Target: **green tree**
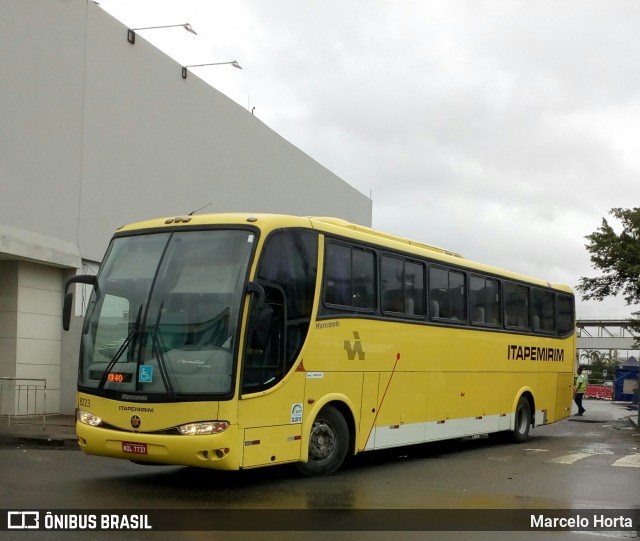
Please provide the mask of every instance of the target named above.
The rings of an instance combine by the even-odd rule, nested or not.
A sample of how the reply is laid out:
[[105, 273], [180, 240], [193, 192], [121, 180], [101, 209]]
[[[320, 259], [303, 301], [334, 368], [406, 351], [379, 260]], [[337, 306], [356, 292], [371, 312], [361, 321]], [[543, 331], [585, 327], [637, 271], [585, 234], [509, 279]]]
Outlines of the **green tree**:
[[580, 355], [581, 365], [582, 366], [589, 371], [589, 377], [591, 382], [596, 382], [600, 380], [605, 380], [604, 374], [604, 370], [606, 370], [608, 380], [614, 374], [616, 366], [619, 362], [617, 351], [607, 353], [597, 350], [582, 350]]
[[597, 350], [583, 350], [580, 355], [580, 359], [584, 361], [583, 365], [591, 365], [595, 363], [600, 362], [602, 357], [602, 353]]
[[612, 354], [612, 353], [601, 354], [590, 363], [589, 367], [590, 375], [590, 379], [594, 381], [600, 379], [605, 380], [604, 373], [605, 369], [607, 372], [607, 377], [610, 381], [615, 371], [615, 368], [619, 362], [619, 359], [616, 352]]
[[[601, 226], [593, 233], [585, 237], [588, 241], [586, 247], [591, 256], [592, 267], [604, 274], [593, 278], [585, 277], [580, 278], [577, 288], [582, 294], [583, 300], [599, 300], [622, 293], [627, 305], [640, 305], [640, 207], [630, 209], [614, 208], [610, 210], [610, 214], [621, 223], [622, 229], [618, 234], [604, 217]], [[633, 318], [629, 320], [629, 328], [640, 336], [640, 311], [632, 312]], [[633, 347], [640, 347], [640, 339], [638, 339]]]

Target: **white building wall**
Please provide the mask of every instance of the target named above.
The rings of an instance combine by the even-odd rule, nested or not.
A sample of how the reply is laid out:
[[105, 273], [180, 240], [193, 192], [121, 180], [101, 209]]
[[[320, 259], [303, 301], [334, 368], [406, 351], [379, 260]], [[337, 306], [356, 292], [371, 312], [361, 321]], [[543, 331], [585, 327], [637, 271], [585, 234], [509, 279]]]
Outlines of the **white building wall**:
[[244, 109], [191, 73], [182, 80], [180, 65], [137, 34], [135, 46], [127, 41], [127, 27], [90, 0], [0, 0], [0, 118], [3, 124], [0, 139], [0, 377], [47, 377], [48, 411], [72, 412], [78, 345], [78, 330], [59, 335], [62, 279], [80, 270], [84, 261], [100, 261], [114, 230], [125, 223], [159, 216], [184, 214], [211, 203], [206, 212], [229, 211], [265, 212], [336, 216], [365, 225], [371, 225], [371, 200], [313, 160]]
[[[0, 224], [77, 244], [77, 237], [82, 158], [82, 126], [85, 55], [85, 2], [80, 0], [55, 1], [39, 0], [2, 0], [0, 8], [0, 117], [2, 125], [0, 140]], [[0, 237], [0, 253], [3, 243]]]
[[18, 273], [18, 262], [14, 261], [0, 261], [0, 377], [11, 378], [15, 377], [16, 367], [15, 361], [16, 355], [17, 329], [17, 295]]
[[[127, 41], [127, 27], [90, 0], [3, 0], [0, 12], [0, 49], [3, 53], [0, 69], [0, 115], [4, 127], [0, 143], [0, 234], [4, 225], [78, 245], [82, 258], [99, 261], [114, 230], [125, 223], [158, 216], [187, 213], [211, 202], [206, 211], [278, 212], [303, 215], [334, 215], [368, 226], [371, 222], [371, 200], [292, 145], [247, 111], [190, 72], [186, 80], [181, 78], [181, 66], [138, 34], [134, 46]], [[233, 69], [225, 66], [211, 69]]]
[[[60, 389], [61, 315], [62, 293], [61, 269], [17, 260], [13, 261], [0, 261], [0, 377], [13, 379], [14, 381], [0, 380], [0, 414], [36, 414], [59, 411]], [[46, 380], [46, 398], [44, 390], [42, 379]]]
[[19, 262], [18, 267], [16, 353], [16, 378], [22, 378], [26, 380], [42, 378], [46, 379], [46, 406], [44, 402], [44, 394], [38, 395], [38, 402], [23, 400], [20, 405], [21, 413], [59, 412], [60, 390], [61, 320], [62, 306], [62, 282], [61, 269], [27, 262]]

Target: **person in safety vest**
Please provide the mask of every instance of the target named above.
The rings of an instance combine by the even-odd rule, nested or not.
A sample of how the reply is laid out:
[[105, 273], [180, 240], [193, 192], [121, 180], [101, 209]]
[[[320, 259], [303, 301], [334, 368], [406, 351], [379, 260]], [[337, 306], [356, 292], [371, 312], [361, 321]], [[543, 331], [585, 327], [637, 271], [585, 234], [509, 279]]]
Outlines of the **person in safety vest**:
[[575, 380], [574, 391], [575, 395], [574, 399], [576, 404], [578, 408], [577, 416], [582, 416], [586, 410], [585, 409], [582, 404], [584, 393], [586, 392], [588, 381], [586, 374], [583, 374], [583, 370], [582, 367], [578, 367], [576, 376]]

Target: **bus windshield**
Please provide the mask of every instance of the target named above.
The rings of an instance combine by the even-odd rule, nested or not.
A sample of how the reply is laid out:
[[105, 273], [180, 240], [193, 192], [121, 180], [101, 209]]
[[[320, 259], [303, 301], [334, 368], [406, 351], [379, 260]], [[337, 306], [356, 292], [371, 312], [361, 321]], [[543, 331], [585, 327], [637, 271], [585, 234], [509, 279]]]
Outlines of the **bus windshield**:
[[225, 230], [214, 229], [203, 231], [184, 231], [116, 237], [111, 243], [88, 305], [82, 336], [79, 386], [108, 394], [115, 393], [163, 395], [169, 400], [192, 399], [204, 395], [229, 395], [233, 388], [233, 371], [242, 296], [255, 238], [254, 232], [239, 229]]

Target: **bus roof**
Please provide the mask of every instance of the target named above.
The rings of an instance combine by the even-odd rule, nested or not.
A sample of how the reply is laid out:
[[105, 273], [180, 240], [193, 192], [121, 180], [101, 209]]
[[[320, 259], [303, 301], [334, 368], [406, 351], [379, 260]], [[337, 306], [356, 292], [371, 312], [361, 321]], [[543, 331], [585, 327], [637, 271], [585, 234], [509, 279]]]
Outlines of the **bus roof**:
[[213, 213], [205, 214], [184, 215], [147, 220], [126, 225], [119, 228], [117, 234], [145, 230], [157, 230], [171, 227], [219, 225], [226, 224], [257, 226], [266, 232], [276, 229], [291, 227], [296, 228], [310, 228], [327, 233], [356, 240], [368, 244], [425, 257], [455, 266], [548, 287], [572, 293], [572, 289], [564, 284], [554, 283], [468, 260], [456, 252], [395, 235], [383, 232], [338, 218], [330, 217], [311, 217], [277, 214], [255, 213]]

